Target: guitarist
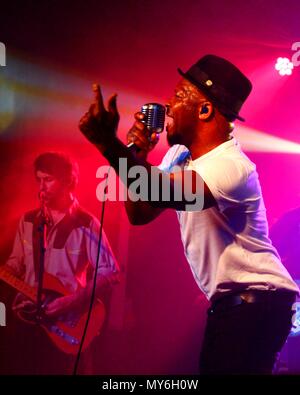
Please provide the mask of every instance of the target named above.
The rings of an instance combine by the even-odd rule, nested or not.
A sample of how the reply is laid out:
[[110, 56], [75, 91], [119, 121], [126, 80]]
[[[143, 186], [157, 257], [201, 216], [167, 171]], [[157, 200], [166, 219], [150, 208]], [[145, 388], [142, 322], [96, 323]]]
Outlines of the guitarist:
[[[12, 252], [5, 265], [6, 269], [29, 285], [37, 288], [41, 253], [39, 242], [41, 221], [46, 217], [44, 265], [44, 274], [50, 274], [57, 278], [68, 291], [66, 296], [57, 297], [47, 302], [43, 308], [43, 313], [46, 318], [54, 319], [70, 312], [82, 312], [88, 308], [93, 282], [93, 268], [96, 263], [99, 232], [99, 221], [80, 206], [74, 194], [78, 181], [78, 165], [71, 159], [63, 153], [47, 152], [36, 157], [34, 164], [34, 172], [39, 188], [40, 208], [25, 213], [20, 221]], [[18, 325], [11, 329], [14, 333], [14, 353], [17, 357], [13, 362], [12, 371], [17, 374], [66, 374], [72, 371], [74, 357], [64, 354], [53, 344], [44, 331], [36, 325], [27, 325], [18, 320]], [[118, 282], [119, 268], [104, 232], [103, 233], [96, 288], [96, 296], [101, 296], [109, 291], [112, 284]], [[18, 315], [27, 317], [28, 313], [36, 311], [36, 305], [19, 293], [13, 303], [13, 310]]]

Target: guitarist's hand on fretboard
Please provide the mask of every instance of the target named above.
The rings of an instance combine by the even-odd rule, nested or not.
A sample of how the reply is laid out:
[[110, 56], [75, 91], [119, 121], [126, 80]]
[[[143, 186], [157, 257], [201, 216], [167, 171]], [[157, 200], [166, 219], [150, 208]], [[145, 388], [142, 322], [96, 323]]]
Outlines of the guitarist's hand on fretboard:
[[35, 303], [27, 299], [24, 300], [24, 299], [19, 302], [14, 304], [12, 308], [15, 313], [16, 313], [18, 317], [25, 321], [29, 323], [35, 323], [36, 321], [37, 307]]

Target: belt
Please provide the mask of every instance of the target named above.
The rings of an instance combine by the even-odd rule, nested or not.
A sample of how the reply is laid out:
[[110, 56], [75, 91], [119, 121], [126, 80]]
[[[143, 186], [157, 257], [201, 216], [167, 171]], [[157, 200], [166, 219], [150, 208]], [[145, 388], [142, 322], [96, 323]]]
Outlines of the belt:
[[251, 290], [238, 293], [227, 295], [215, 300], [208, 311], [210, 313], [225, 311], [235, 306], [247, 303], [264, 303], [273, 304], [279, 306], [291, 306], [295, 303], [297, 294], [291, 291], [270, 291]]

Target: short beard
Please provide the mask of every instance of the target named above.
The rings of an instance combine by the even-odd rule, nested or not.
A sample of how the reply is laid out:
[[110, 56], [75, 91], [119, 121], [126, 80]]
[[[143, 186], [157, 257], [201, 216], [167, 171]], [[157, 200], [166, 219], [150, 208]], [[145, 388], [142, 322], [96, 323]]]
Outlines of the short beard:
[[167, 141], [169, 146], [171, 147], [177, 144], [178, 144], [182, 145], [183, 143], [182, 144], [182, 139], [180, 135], [176, 134], [171, 135], [167, 134]]

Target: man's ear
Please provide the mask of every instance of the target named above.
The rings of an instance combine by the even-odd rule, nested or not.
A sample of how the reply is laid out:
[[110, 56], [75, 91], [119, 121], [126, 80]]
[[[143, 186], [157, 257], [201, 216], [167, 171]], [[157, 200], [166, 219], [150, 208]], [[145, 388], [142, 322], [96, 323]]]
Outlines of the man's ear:
[[213, 113], [214, 108], [212, 103], [208, 101], [206, 102], [201, 103], [199, 111], [199, 119], [202, 120], [208, 120], [211, 116]]

